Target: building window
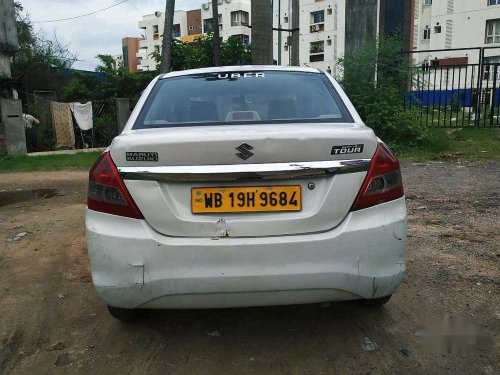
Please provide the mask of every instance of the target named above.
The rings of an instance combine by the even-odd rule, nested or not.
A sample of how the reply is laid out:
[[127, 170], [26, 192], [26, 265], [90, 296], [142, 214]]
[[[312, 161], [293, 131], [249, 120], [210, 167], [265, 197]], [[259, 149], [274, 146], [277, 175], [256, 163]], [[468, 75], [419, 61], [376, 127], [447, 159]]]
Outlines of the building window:
[[316, 41], [310, 43], [310, 52], [311, 54], [322, 53], [324, 52], [324, 41]]
[[283, 18], [284, 22], [284, 23], [288, 23], [289, 21], [289, 17], [288, 16], [284, 16], [284, 20]]
[[154, 52], [159, 54], [160, 52], [160, 47], [159, 45], [155, 45], [154, 48]]
[[424, 5], [428, 5], [426, 6], [431, 5], [432, 5], [432, 0], [424, 0], [423, 6]]
[[324, 23], [324, 10], [320, 10], [322, 11], [311, 12], [311, 24]]
[[327, 15], [332, 15], [332, 8], [328, 8], [327, 11]]
[[[203, 29], [205, 33], [213, 31], [213, 18], [208, 18], [210, 19], [204, 19], [203, 22]], [[222, 16], [220, 13], [218, 16], [219, 29], [222, 30]]]
[[319, 62], [324, 61], [324, 54], [318, 54], [314, 55], [310, 55], [310, 62]]
[[153, 25], [153, 34], [157, 34], [159, 33], [159, 29], [158, 25]]
[[180, 24], [174, 24], [173, 27], [173, 37], [176, 38], [180, 37], [181, 35], [181, 31]]
[[441, 33], [441, 27], [440, 25], [436, 25], [434, 28], [434, 33], [436, 34]]
[[241, 41], [244, 46], [248, 47], [248, 46], [250, 42], [250, 37], [248, 35], [242, 34], [238, 34], [240, 35], [235, 35], [240, 38]]
[[[497, 64], [500, 64], [500, 56], [493, 56], [489, 57], [485, 57], [484, 68], [483, 79], [486, 80], [500, 80], [500, 66]], [[495, 65], [496, 67], [496, 78], [495, 75]]]
[[204, 19], [203, 22], [203, 29], [205, 33], [208, 32], [213, 31], [213, 19], [211, 18], [209, 19]]
[[231, 12], [231, 25], [232, 27], [237, 26], [243, 26], [248, 25], [249, 13], [244, 11], [233, 11], [235, 12]]
[[424, 29], [423, 38], [423, 40], [430, 40], [431, 35], [431, 31], [429, 27], [430, 26], [426, 26]]
[[496, 43], [500, 43], [500, 19], [496, 19], [492, 20], [487, 20], [486, 23], [486, 42], [487, 44]]
[[488, 5], [500, 5], [500, 0], [488, 0]]

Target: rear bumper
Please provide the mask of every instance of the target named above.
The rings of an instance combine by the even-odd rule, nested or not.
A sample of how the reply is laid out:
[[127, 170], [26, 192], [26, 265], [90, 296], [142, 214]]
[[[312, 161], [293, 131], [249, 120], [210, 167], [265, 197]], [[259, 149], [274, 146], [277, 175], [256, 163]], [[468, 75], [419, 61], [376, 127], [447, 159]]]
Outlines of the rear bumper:
[[405, 200], [400, 199], [349, 214], [341, 224], [331, 231], [307, 235], [249, 238], [177, 238], [164, 236], [154, 231], [145, 221], [110, 215], [88, 210], [86, 219], [88, 246], [94, 284], [99, 295], [107, 305], [126, 308], [212, 308], [307, 303], [364, 298], [378, 298], [394, 293], [401, 282], [405, 268], [406, 218]]

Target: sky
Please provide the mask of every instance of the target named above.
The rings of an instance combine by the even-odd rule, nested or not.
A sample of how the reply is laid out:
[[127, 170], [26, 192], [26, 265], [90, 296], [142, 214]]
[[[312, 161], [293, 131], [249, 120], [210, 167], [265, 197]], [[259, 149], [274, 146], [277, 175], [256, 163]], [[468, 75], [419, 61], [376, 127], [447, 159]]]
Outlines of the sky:
[[[36, 22], [76, 16], [98, 10], [120, 2], [122, 0], [19, 0], [34, 24], [35, 31], [41, 30], [48, 38], [52, 38], [55, 32], [61, 42], [69, 45], [69, 49], [76, 54], [80, 61], [75, 62], [74, 68], [93, 71], [98, 62], [95, 56], [99, 54], [121, 54], [121, 38], [127, 36], [140, 37], [141, 31], [136, 25], [143, 15], [165, 10], [165, 0], [131, 0], [103, 12], [72, 20], [49, 23], [38, 23]], [[199, 8], [204, 0], [176, 0], [176, 9], [182, 9], [186, 10]]]

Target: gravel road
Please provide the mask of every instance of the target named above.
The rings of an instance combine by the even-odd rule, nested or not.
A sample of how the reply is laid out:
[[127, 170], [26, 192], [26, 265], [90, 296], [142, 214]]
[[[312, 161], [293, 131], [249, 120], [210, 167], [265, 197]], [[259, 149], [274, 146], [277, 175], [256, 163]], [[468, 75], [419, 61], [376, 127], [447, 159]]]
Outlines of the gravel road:
[[[112, 319], [96, 295], [92, 286], [85, 244], [84, 216], [87, 174], [83, 172], [45, 172], [0, 174], [0, 190], [55, 188], [60, 194], [48, 199], [10, 204], [0, 209], [0, 374], [140, 374], [275, 373], [298, 374], [500, 374], [500, 162], [467, 163], [404, 164], [403, 169], [409, 212], [409, 238], [407, 256], [407, 272], [402, 286], [385, 308], [372, 310], [352, 302], [311, 305], [217, 310], [148, 311], [139, 322], [127, 325]], [[430, 348], [418, 340], [432, 319], [444, 322], [440, 344]], [[471, 343], [462, 347], [453, 344], [460, 340], [449, 321], [466, 321], [469, 329], [465, 338]]]

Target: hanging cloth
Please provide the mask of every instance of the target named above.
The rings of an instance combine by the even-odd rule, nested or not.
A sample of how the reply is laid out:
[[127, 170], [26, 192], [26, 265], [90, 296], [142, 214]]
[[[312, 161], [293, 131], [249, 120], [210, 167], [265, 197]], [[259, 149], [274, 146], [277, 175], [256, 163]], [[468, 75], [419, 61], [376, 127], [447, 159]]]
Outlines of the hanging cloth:
[[52, 121], [52, 125], [55, 137], [55, 149], [62, 148], [74, 148], [75, 144], [75, 138], [73, 126], [73, 122], [71, 113], [69, 103], [62, 103], [50, 101], [50, 105]]
[[93, 128], [93, 121], [92, 102], [88, 102], [83, 104], [77, 102], [69, 103], [72, 112], [74, 116], [78, 126], [82, 131], [86, 131]]

